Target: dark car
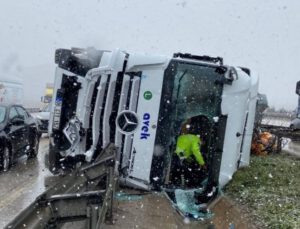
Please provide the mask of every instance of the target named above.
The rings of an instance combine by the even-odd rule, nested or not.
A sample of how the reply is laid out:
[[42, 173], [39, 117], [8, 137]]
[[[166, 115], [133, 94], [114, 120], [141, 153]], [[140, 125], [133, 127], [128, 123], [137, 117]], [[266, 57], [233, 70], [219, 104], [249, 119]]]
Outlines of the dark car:
[[36, 121], [22, 106], [16, 105], [0, 105], [0, 167], [3, 171], [7, 171], [12, 164], [19, 157], [27, 154], [29, 158], [33, 158], [37, 156], [39, 146], [39, 142], [41, 134], [38, 129]]

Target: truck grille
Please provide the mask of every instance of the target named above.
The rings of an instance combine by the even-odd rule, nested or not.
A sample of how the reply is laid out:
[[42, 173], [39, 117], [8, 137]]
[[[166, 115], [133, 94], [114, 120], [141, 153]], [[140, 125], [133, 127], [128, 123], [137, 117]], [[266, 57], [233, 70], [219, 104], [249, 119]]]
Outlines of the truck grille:
[[[131, 155], [133, 139], [132, 134], [123, 134], [117, 130], [116, 119], [121, 112], [127, 110], [136, 113], [140, 87], [141, 72], [135, 72], [125, 73], [127, 62], [129, 56], [127, 53], [122, 63], [116, 60], [114, 69], [118, 69], [118, 66], [123, 65], [122, 71], [112, 73], [108, 75], [104, 74], [100, 76], [97, 82], [94, 86], [93, 91], [89, 97], [90, 99], [85, 101], [85, 103], [89, 109], [85, 115], [89, 119], [87, 127], [86, 145], [86, 149], [90, 148], [93, 137], [93, 125], [99, 125], [99, 133], [94, 133], [99, 136], [96, 149], [95, 156], [111, 142], [115, 144], [118, 148], [119, 155], [119, 160], [122, 168], [129, 166], [129, 162]], [[122, 154], [124, 158], [120, 158]], [[123, 154], [119, 153], [123, 151]]]
[[[125, 109], [131, 111], [136, 112], [137, 110], [137, 106], [139, 94], [140, 84], [140, 76], [129, 76], [131, 77], [126, 77], [125, 80], [129, 85], [129, 87], [122, 88], [125, 90], [128, 89], [128, 91], [126, 91], [127, 96], [126, 101], [124, 104], [125, 100], [124, 98], [123, 103], [120, 103], [119, 109], [119, 113]], [[133, 138], [131, 134], [129, 135], [125, 135], [121, 136], [121, 132], [117, 132], [116, 137], [116, 145], [121, 145], [121, 152], [123, 152], [123, 158], [120, 158], [121, 169], [126, 168], [129, 166], [129, 161], [131, 157]], [[117, 139], [120, 140], [122, 141], [118, 142], [117, 143]]]
[[[130, 153], [132, 150], [132, 143], [133, 141], [132, 134], [128, 135], [123, 134], [116, 130], [116, 120], [118, 116], [122, 111], [126, 110], [136, 112], [139, 94], [140, 86], [140, 79], [141, 73], [129, 74], [124, 74], [124, 72], [120, 72], [115, 76], [112, 75], [107, 77], [106, 83], [99, 87], [104, 91], [102, 109], [100, 117], [100, 133], [98, 145], [98, 148], [101, 149], [105, 148], [109, 142], [113, 142], [119, 148], [119, 152], [124, 152], [122, 159], [119, 154], [119, 160], [122, 168], [124, 167], [128, 167], [130, 158], [131, 157]], [[100, 89], [97, 93], [101, 93]]]

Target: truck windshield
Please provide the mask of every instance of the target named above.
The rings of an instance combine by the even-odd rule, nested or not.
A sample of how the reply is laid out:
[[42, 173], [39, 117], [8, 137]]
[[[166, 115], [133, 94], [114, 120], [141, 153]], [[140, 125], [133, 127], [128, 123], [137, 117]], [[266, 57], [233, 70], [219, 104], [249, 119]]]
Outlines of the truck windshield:
[[220, 85], [216, 84], [216, 80], [220, 77], [220, 74], [216, 72], [216, 67], [212, 67], [207, 65], [199, 65], [188, 63], [179, 62], [177, 65], [177, 70], [174, 74], [174, 94], [176, 94], [176, 98], [174, 98], [176, 106], [176, 114], [179, 119], [184, 119], [199, 115], [204, 115], [209, 118], [213, 118], [216, 114], [217, 103], [217, 99], [221, 97], [221, 89]]
[[192, 117], [200, 116], [204, 116], [211, 122], [213, 122], [213, 118], [218, 115], [222, 92], [222, 85], [215, 83], [224, 77], [220, 71], [217, 71], [218, 66], [214, 66], [197, 63], [186, 62], [175, 60], [173, 60], [165, 71], [163, 87], [163, 91], [164, 97], [162, 97], [162, 103], [160, 109], [160, 116], [159, 121], [161, 125], [169, 126], [172, 123], [175, 132], [179, 131], [181, 123]]
[[174, 135], [178, 135], [182, 124], [187, 120], [194, 117], [204, 117], [211, 125], [214, 121], [214, 118], [220, 114], [220, 107], [223, 88], [221, 84], [215, 83], [222, 80], [224, 76], [224, 72], [218, 71], [218, 66], [213, 66], [201, 63], [185, 62], [177, 60], [172, 60], [165, 72], [163, 86], [163, 95], [160, 108], [159, 119], [159, 127], [158, 135], [162, 135], [156, 138], [159, 139], [165, 139], [159, 144], [168, 144], [169, 141], [166, 136], [170, 135], [164, 130], [170, 130], [170, 126]]
[[165, 73], [163, 87], [164, 92], [163, 103], [160, 109], [160, 120], [165, 120], [164, 125], [169, 125], [168, 122], [172, 123], [174, 131], [178, 133], [181, 123], [190, 118], [200, 116], [204, 116], [208, 121], [212, 123], [215, 116], [218, 116], [222, 92], [222, 85], [215, 83], [224, 77], [223, 74], [218, 71], [218, 66], [213, 66], [200, 63], [185, 62], [176, 60], [173, 60], [170, 64]]
[[0, 106], [0, 123], [1, 123], [5, 120], [6, 108], [2, 106]]

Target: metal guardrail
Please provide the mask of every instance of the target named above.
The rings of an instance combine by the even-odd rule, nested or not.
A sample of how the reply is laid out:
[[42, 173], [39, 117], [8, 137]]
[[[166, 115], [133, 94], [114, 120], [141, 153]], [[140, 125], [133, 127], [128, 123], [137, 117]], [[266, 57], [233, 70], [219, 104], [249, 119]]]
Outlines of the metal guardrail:
[[83, 167], [64, 177], [54, 186], [43, 193], [29, 206], [24, 210], [11, 222], [4, 229], [12, 229], [29, 228], [33, 229], [52, 228], [61, 228], [65, 223], [79, 221], [85, 221], [85, 229], [97, 229], [102, 228], [104, 221], [112, 221], [112, 214], [113, 198], [115, 190], [115, 185], [117, 178], [115, 172], [115, 160], [116, 150], [113, 144], [111, 144], [104, 150], [103, 150], [93, 164]]

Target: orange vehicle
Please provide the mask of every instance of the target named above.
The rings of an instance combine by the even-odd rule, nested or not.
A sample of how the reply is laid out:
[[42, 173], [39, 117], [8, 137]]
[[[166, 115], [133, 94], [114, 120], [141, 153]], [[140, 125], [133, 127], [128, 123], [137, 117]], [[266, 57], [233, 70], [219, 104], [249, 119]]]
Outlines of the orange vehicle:
[[251, 147], [251, 153], [260, 156], [264, 156], [269, 154], [273, 152], [275, 152], [277, 146], [276, 145], [276, 137], [272, 134], [269, 132], [260, 132], [262, 133], [258, 133], [254, 134], [254, 135]]

